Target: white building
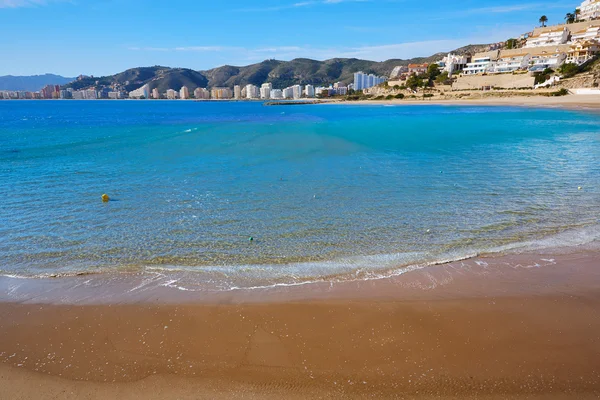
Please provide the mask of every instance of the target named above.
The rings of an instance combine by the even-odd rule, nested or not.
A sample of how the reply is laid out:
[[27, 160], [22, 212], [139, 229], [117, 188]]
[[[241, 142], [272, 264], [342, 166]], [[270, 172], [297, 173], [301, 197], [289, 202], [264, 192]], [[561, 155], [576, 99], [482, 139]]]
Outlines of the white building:
[[530, 53], [522, 53], [520, 54], [516, 54], [505, 56], [500, 57], [494, 64], [490, 69], [490, 72], [501, 73], [505, 73], [514, 72], [519, 70], [523, 70], [528, 68], [531, 57]]
[[245, 87], [246, 91], [246, 98], [249, 99], [255, 99], [259, 98], [260, 94], [259, 88], [257, 86], [250, 84], [249, 84]]
[[582, 2], [580, 7], [579, 20], [591, 20], [596, 19], [600, 17], [600, 0], [586, 0]]
[[[94, 89], [89, 89], [84, 91], [84, 98], [88, 100], [95, 100], [98, 98], [98, 94], [96, 90]], [[145, 93], [147, 94], [147, 90]], [[146, 96], [145, 98], [147, 98]]]
[[263, 83], [260, 89], [260, 98], [263, 99], [269, 99], [270, 97], [270, 93], [273, 88], [271, 83]]
[[360, 71], [354, 74], [354, 90], [360, 90], [367, 89], [380, 84], [386, 81], [386, 78], [376, 76], [372, 74], [368, 75]]
[[152, 91], [152, 98], [155, 99], [160, 99], [160, 96], [159, 92], [157, 88], [154, 88]]
[[241, 91], [241, 86], [239, 85], [235, 85], [234, 88], [234, 99], [239, 100], [242, 98]]
[[211, 89], [211, 99], [218, 100], [227, 100], [233, 98], [233, 92], [230, 88], [224, 87], [216, 87]]
[[210, 99], [210, 92], [205, 88], [196, 88], [194, 91], [194, 98], [197, 99], [202, 99], [206, 100]]
[[348, 94], [348, 87], [342, 86], [338, 86], [338, 87], [333, 90], [335, 90], [335, 94], [339, 95], [344, 96]]
[[283, 99], [283, 93], [281, 89], [272, 89], [270, 93], [270, 98], [273, 99]]
[[284, 99], [289, 99], [293, 98], [294, 94], [293, 88], [292, 87], [289, 87], [284, 89], [283, 88], [282, 95]]
[[447, 72], [450, 76], [455, 72], [462, 71], [466, 66], [469, 59], [465, 56], [458, 55], [450, 53], [442, 59], [441, 63], [442, 71]]
[[189, 89], [185, 86], [183, 86], [180, 90], [179, 94], [179, 98], [182, 99], [189, 99], [190, 97], [189, 93]]
[[490, 52], [482, 53], [478, 53], [474, 55], [471, 62], [466, 64], [466, 65], [462, 72], [466, 75], [471, 75], [487, 73], [489, 69], [493, 66], [492, 63], [497, 59], [499, 51], [495, 50]]
[[168, 89], [166, 92], [166, 98], [172, 100], [177, 98], [177, 93], [176, 91], [172, 89]]
[[311, 98], [315, 96], [315, 89], [313, 85], [306, 85], [305, 88], [305, 93], [306, 97]]
[[135, 98], [139, 99], [141, 98], [148, 99], [150, 93], [149, 86], [150, 85], [146, 84], [141, 87], [137, 89], [130, 92], [129, 95], [130, 98]]
[[403, 74], [404, 74], [408, 73], [408, 67], [406, 66], [396, 66], [392, 71], [390, 75], [390, 79], [394, 79], [397, 78]]
[[295, 85], [291, 87], [292, 89], [292, 95], [294, 99], [298, 99], [302, 98], [302, 91], [303, 93], [302, 86], [300, 85]]
[[540, 33], [535, 33], [528, 38], [524, 48], [538, 47], [547, 46], [553, 46], [567, 43], [569, 36], [570, 32], [567, 27], [562, 27], [554, 28], [550, 28]]
[[595, 41], [579, 41], [573, 44], [572, 44], [566, 58], [565, 62], [580, 65], [586, 62], [592, 58], [597, 54], [600, 53], [600, 45]]
[[583, 41], [590, 40], [598, 40], [600, 37], [600, 26], [591, 26], [578, 31], [571, 32], [571, 42]]
[[556, 52], [554, 53], [550, 53], [535, 55], [531, 55], [529, 71], [534, 72], [539, 72], [543, 71], [548, 68], [556, 69], [565, 63], [567, 54], [563, 52]]
[[117, 91], [110, 91], [112, 92], [108, 92], [108, 98], [111, 99], [121, 99], [121, 93]]

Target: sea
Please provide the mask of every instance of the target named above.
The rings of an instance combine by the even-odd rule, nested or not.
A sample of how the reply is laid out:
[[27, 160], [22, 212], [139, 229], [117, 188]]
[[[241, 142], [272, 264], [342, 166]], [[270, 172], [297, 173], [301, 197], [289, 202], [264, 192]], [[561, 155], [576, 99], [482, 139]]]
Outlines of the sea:
[[[0, 275], [27, 278], [57, 277], [84, 274], [185, 274], [190, 289], [225, 290], [304, 284], [308, 282], [380, 278], [431, 265], [488, 254], [501, 254], [597, 244], [600, 239], [600, 114], [591, 111], [497, 106], [379, 105], [315, 105], [269, 106], [256, 102], [146, 101], [0, 101]], [[103, 193], [111, 199], [103, 203]]]

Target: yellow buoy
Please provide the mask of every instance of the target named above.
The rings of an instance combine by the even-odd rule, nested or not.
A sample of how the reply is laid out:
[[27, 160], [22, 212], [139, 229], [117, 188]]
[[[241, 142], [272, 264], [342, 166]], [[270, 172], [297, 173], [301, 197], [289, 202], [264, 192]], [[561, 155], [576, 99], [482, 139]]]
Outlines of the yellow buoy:
[[102, 201], [105, 202], [109, 202], [110, 199], [108, 195], [107, 194], [103, 194], [102, 197]]
[[582, 189], [581, 185], [579, 188], [578, 186], [578, 190], [582, 190]]

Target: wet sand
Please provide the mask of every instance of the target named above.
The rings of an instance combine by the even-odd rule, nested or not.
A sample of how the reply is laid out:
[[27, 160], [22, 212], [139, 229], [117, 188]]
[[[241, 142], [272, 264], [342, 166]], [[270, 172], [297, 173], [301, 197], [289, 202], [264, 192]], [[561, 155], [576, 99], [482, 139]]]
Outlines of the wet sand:
[[0, 399], [220, 399], [466, 398], [481, 399], [526, 398], [530, 399], [597, 398], [600, 393], [600, 252], [583, 251], [551, 258], [547, 255], [482, 258], [414, 271], [395, 278], [365, 282], [350, 282], [329, 287], [320, 286], [264, 292], [256, 291], [208, 297], [187, 297], [158, 287], [135, 299], [114, 295], [113, 302], [61, 303], [62, 294], [57, 295], [55, 303], [32, 298], [0, 303]]

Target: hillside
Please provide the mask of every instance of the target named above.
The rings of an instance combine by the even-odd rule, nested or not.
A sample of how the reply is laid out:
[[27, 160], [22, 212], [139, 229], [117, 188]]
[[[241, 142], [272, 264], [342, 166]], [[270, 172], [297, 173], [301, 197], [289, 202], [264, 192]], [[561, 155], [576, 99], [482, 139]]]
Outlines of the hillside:
[[[322, 61], [300, 58], [289, 61], [267, 60], [260, 63], [240, 67], [228, 65], [204, 71], [198, 71], [182, 68], [172, 68], [161, 66], [133, 68], [111, 76], [88, 78], [84, 78], [65, 85], [74, 89], [81, 89], [94, 86], [109, 86], [128, 91], [136, 89], [145, 84], [149, 84], [151, 90], [157, 88], [162, 94], [168, 89], [178, 89], [185, 85], [192, 91], [198, 87], [232, 87], [236, 85], [244, 86], [248, 84], [260, 85], [266, 82], [272, 83], [274, 87], [282, 88], [296, 84], [328, 85], [335, 82], [351, 83], [355, 72], [361, 71], [387, 77], [396, 66], [417, 63], [433, 62], [441, 59], [447, 53], [439, 53], [428, 57], [422, 57], [410, 59], [394, 59], [381, 62], [377, 62], [352, 58], [338, 58]], [[459, 54], [473, 53], [487, 49], [488, 45], [470, 45], [452, 51]]]
[[[377, 62], [352, 58], [337, 58], [323, 61], [319, 61], [303, 58], [295, 59], [287, 62], [274, 60], [267, 60], [260, 63], [242, 67], [228, 65], [201, 72], [208, 80], [210, 87], [219, 86], [231, 87], [235, 85], [244, 86], [248, 84], [260, 85], [266, 82], [271, 82], [276, 87], [282, 88], [296, 84], [307, 85], [305, 84], [324, 85], [339, 81], [345, 84], [351, 83], [355, 72], [361, 71], [378, 75], [388, 76], [395, 67], [401, 65], [405, 66], [411, 63], [428, 63], [440, 60], [447, 53], [438, 53], [431, 56], [408, 59], [393, 59], [382, 62]], [[458, 54], [474, 53], [487, 50], [488, 44], [482, 45], [470, 45], [451, 51]]]
[[14, 76], [10, 75], [6, 76], [0, 76], [0, 90], [17, 91], [37, 91], [48, 85], [63, 85], [76, 79], [52, 74], [44, 74], [46, 75], [22, 76]]
[[124, 90], [129, 91], [139, 88], [145, 84], [149, 84], [151, 90], [157, 87], [160, 92], [163, 92], [170, 88], [178, 89], [186, 85], [191, 91], [198, 87], [206, 87], [208, 83], [207, 77], [198, 72], [190, 69], [178, 68], [172, 68], [160, 66], [146, 67], [133, 68], [111, 76], [97, 77], [87, 77], [70, 83], [64, 86], [66, 88], [72, 88], [77, 90], [95, 86], [114, 86]]

